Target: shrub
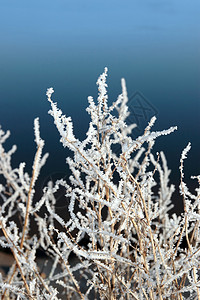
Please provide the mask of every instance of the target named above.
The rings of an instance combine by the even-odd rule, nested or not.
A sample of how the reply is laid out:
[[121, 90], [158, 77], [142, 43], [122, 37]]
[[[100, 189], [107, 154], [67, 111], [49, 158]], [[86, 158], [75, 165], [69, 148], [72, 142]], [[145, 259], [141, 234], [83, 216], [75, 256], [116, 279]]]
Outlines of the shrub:
[[[55, 186], [51, 181], [43, 190], [43, 195], [35, 204], [34, 200], [35, 184], [41, 169], [49, 154], [42, 155], [44, 142], [40, 137], [38, 117], [34, 122], [35, 140], [37, 147], [31, 177], [24, 171], [25, 163], [21, 163], [18, 168], [12, 169], [11, 156], [16, 150], [15, 145], [7, 153], [2, 146], [10, 134], [0, 130], [0, 173], [4, 178], [5, 184], [0, 186], [0, 196], [2, 203], [0, 210], [0, 226], [2, 233], [0, 240], [1, 247], [9, 248], [15, 260], [6, 277], [0, 276], [1, 299], [84, 299], [187, 299], [200, 299], [199, 265], [200, 257], [200, 206], [199, 202], [200, 188], [196, 189], [196, 195], [190, 193], [184, 181], [183, 163], [190, 148], [190, 144], [183, 150], [180, 161], [180, 192], [183, 198], [184, 212], [180, 217], [175, 214], [170, 216], [169, 212], [172, 207], [171, 197], [175, 189], [169, 182], [170, 173], [163, 151], [153, 156], [152, 151], [156, 137], [172, 133], [176, 127], [160, 131], [150, 131], [156, 119], [152, 118], [141, 136], [136, 139], [132, 138], [131, 133], [135, 125], [128, 126], [125, 121], [129, 113], [127, 103], [128, 101], [125, 82], [122, 78], [122, 93], [109, 108], [107, 101], [106, 80], [107, 68], [97, 81], [99, 94], [96, 104], [92, 97], [88, 98], [89, 105], [87, 111], [91, 117], [86, 139], [81, 142], [73, 135], [73, 124], [70, 117], [66, 117], [52, 100], [53, 88], [47, 89], [47, 96], [51, 106], [50, 112], [61, 137], [61, 143], [72, 151], [73, 159], [68, 157], [67, 162], [71, 171], [70, 185], [63, 179], [56, 181]], [[65, 200], [70, 216], [69, 220], [65, 220], [56, 213], [56, 193], [60, 187], [65, 188]], [[45, 252], [50, 263], [50, 271], [44, 274], [39, 266], [36, 253], [41, 247]], [[30, 236], [30, 225], [33, 218], [38, 228], [37, 234]], [[180, 246], [183, 239], [187, 240], [187, 246], [184, 250]], [[81, 243], [82, 238], [87, 238], [88, 243], [85, 247]], [[22, 226], [15, 219], [16, 214], [20, 215]], [[114, 150], [116, 144], [121, 147], [119, 153]], [[46, 211], [45, 216], [39, 213], [44, 207]], [[118, 111], [118, 116], [114, 116], [113, 110]], [[200, 184], [200, 176], [194, 177]]]

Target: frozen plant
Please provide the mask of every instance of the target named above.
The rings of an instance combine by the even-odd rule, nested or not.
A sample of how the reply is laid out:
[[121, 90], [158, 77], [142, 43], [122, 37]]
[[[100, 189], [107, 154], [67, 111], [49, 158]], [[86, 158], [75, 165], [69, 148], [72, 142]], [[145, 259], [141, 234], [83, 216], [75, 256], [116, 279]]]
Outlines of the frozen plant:
[[[0, 276], [0, 292], [2, 299], [138, 299], [200, 299], [200, 283], [199, 279], [200, 257], [200, 188], [196, 188], [196, 194], [192, 195], [184, 181], [184, 172], [183, 163], [190, 148], [190, 144], [183, 150], [180, 161], [180, 192], [183, 198], [184, 212], [180, 217], [174, 214], [170, 217], [169, 212], [172, 207], [171, 199], [175, 188], [169, 182], [170, 173], [163, 151], [153, 156], [152, 151], [157, 136], [172, 134], [176, 127], [160, 131], [151, 131], [156, 119], [152, 118], [141, 136], [133, 140], [131, 133], [136, 124], [128, 126], [125, 121], [128, 115], [128, 100], [125, 82], [122, 78], [122, 93], [112, 105], [108, 106], [107, 86], [106, 82], [107, 68], [97, 81], [99, 94], [96, 102], [92, 97], [88, 97], [89, 104], [87, 111], [91, 118], [86, 138], [82, 142], [75, 137], [71, 118], [65, 116], [52, 99], [53, 88], [47, 89], [47, 96], [51, 106], [50, 112], [61, 137], [61, 143], [72, 151], [73, 158], [68, 157], [67, 162], [71, 171], [70, 185], [64, 179], [56, 181], [55, 186], [51, 181], [44, 189], [40, 201], [34, 202], [35, 183], [48, 155], [41, 156], [44, 142], [40, 137], [38, 119], [35, 120], [35, 139], [37, 146], [32, 175], [30, 177], [24, 170], [26, 164], [20, 163], [19, 168], [11, 169], [11, 157], [16, 147], [6, 152], [3, 145], [9, 134], [0, 129], [0, 175], [4, 177], [5, 184], [0, 186], [0, 197], [2, 205], [0, 210], [1, 246], [10, 249], [15, 260], [6, 277]], [[56, 211], [56, 193], [60, 187], [65, 188], [65, 199], [70, 217], [66, 222]], [[50, 262], [50, 271], [44, 275], [37, 261], [36, 251], [40, 248], [44, 250]], [[35, 220], [38, 230], [37, 235], [30, 236], [30, 224]], [[186, 239], [187, 245], [186, 249], [180, 248], [182, 239]], [[88, 241], [87, 246], [81, 246], [81, 241], [85, 237]], [[114, 152], [116, 143], [120, 148], [119, 154]], [[21, 225], [16, 220], [16, 215], [20, 215]], [[46, 209], [45, 218], [39, 211]], [[200, 184], [200, 176], [194, 177]], [[119, 116], [112, 114], [115, 109]]]

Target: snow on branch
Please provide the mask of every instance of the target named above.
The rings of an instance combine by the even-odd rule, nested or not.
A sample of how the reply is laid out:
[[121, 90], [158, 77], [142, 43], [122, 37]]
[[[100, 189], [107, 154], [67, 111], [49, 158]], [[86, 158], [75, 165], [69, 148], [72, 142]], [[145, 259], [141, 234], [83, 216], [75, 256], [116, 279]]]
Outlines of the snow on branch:
[[[3, 146], [11, 133], [5, 132], [0, 128], [0, 176], [3, 180], [0, 186], [0, 248], [10, 249], [15, 262], [5, 277], [0, 271], [0, 295], [2, 299], [59, 299], [63, 298], [88, 300], [92, 299], [145, 299], [156, 300], [175, 299], [179, 300], [190, 299], [200, 299], [199, 283], [200, 279], [199, 267], [200, 255], [200, 187], [196, 188], [195, 193], [191, 193], [183, 179], [183, 164], [191, 147], [190, 142], [182, 153], [180, 161], [181, 180], [180, 192], [183, 197], [184, 212], [179, 216], [170, 212], [173, 206], [172, 197], [176, 186], [170, 183], [170, 172], [164, 152], [160, 151], [155, 154], [153, 148], [157, 138], [173, 133], [178, 128], [174, 126], [166, 130], [152, 131], [156, 117], [151, 118], [142, 135], [134, 138], [133, 130], [137, 124], [127, 124], [126, 119], [130, 114], [128, 106], [129, 103], [125, 80], [121, 80], [122, 91], [115, 102], [109, 106], [107, 90], [107, 67], [97, 80], [98, 93], [97, 100], [89, 95], [87, 112], [91, 118], [85, 138], [82, 142], [76, 138], [73, 132], [73, 123], [70, 116], [66, 117], [52, 99], [54, 88], [47, 89], [46, 95], [51, 107], [49, 111], [59, 132], [61, 143], [72, 151], [73, 157], [67, 157], [65, 163], [69, 165], [70, 175], [67, 179], [59, 179], [55, 183], [51, 181], [39, 191], [36, 183], [40, 178], [41, 168], [45, 165], [48, 154], [43, 155], [44, 141], [40, 136], [39, 118], [34, 119], [34, 129], [36, 149], [31, 176], [26, 171], [26, 162], [21, 162], [17, 168], [12, 168], [11, 157], [17, 149], [14, 145], [8, 152]], [[42, 267], [37, 255], [42, 251], [46, 256]], [[200, 175], [192, 176], [200, 185]], [[58, 195], [62, 192], [62, 204]], [[182, 243], [186, 240], [187, 244], [183, 248]]]

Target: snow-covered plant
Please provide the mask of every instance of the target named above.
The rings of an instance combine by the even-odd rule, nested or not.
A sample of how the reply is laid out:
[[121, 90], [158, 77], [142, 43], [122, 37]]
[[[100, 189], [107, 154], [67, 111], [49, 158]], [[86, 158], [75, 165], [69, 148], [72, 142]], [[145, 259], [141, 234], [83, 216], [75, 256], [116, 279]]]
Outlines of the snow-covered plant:
[[[0, 276], [0, 294], [2, 299], [153, 299], [200, 299], [200, 282], [199, 278], [200, 256], [200, 188], [196, 188], [196, 195], [191, 194], [184, 180], [183, 164], [190, 147], [190, 143], [182, 152], [180, 163], [180, 171], [181, 175], [180, 192], [183, 198], [184, 212], [180, 217], [175, 214], [170, 216], [169, 212], [173, 205], [171, 201], [175, 187], [168, 182], [170, 173], [163, 151], [153, 156], [152, 151], [157, 136], [172, 134], [176, 127], [160, 131], [151, 131], [156, 119], [152, 118], [147, 125], [143, 134], [134, 139], [131, 134], [135, 124], [127, 126], [126, 119], [129, 115], [127, 93], [124, 79], [122, 79], [122, 93], [112, 105], [108, 106], [107, 86], [106, 82], [107, 68], [97, 81], [99, 94], [96, 102], [92, 97], [88, 97], [89, 105], [87, 109], [91, 119], [85, 141], [81, 141], [74, 136], [72, 119], [65, 116], [52, 99], [53, 88], [47, 89], [47, 96], [51, 106], [50, 112], [61, 137], [61, 143], [72, 151], [73, 158], [68, 157], [67, 162], [71, 171], [70, 184], [63, 179], [59, 180], [54, 184], [50, 182], [43, 190], [43, 195], [36, 203], [34, 200], [35, 184], [41, 169], [49, 154], [42, 155], [44, 141], [40, 138], [38, 118], [34, 124], [37, 149], [33, 165], [33, 171], [31, 177], [24, 171], [25, 163], [21, 163], [17, 169], [11, 169], [11, 156], [16, 150], [15, 146], [7, 153], [3, 146], [10, 133], [0, 130], [0, 174], [4, 179], [5, 184], [0, 185], [0, 225], [1, 231], [0, 246], [10, 249], [15, 260], [6, 277]], [[56, 193], [61, 187], [65, 189], [65, 200], [64, 207], [68, 207], [70, 218], [66, 221], [56, 211]], [[37, 260], [37, 249], [44, 249], [49, 265], [49, 271], [44, 274]], [[38, 230], [37, 235], [30, 235], [30, 222], [36, 222]], [[187, 243], [185, 250], [181, 245], [183, 238]], [[84, 238], [89, 241], [84, 247], [81, 242]], [[116, 153], [116, 145], [120, 146], [120, 151]], [[193, 178], [200, 182], [200, 175]], [[40, 213], [46, 209], [45, 215]]]

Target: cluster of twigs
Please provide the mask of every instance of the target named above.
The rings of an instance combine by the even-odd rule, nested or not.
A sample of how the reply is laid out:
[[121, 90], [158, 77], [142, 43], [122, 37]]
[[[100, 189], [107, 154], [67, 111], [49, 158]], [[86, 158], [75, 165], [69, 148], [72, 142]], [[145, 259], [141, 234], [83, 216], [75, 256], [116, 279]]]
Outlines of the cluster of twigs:
[[[10, 151], [6, 152], [3, 145], [10, 133], [0, 130], [0, 175], [4, 177], [6, 183], [0, 186], [0, 227], [2, 234], [0, 238], [0, 246], [10, 249], [15, 260], [6, 277], [0, 276], [0, 294], [2, 299], [153, 299], [200, 299], [199, 263], [200, 259], [200, 188], [196, 188], [196, 194], [191, 194], [184, 181], [183, 163], [190, 148], [190, 144], [183, 150], [180, 161], [180, 192], [183, 196], [184, 212], [180, 217], [174, 214], [170, 217], [169, 212], [172, 207], [171, 199], [175, 188], [169, 182], [170, 171], [163, 152], [153, 155], [152, 150], [156, 137], [173, 133], [176, 127], [161, 131], [150, 131], [156, 119], [151, 119], [142, 136], [133, 139], [131, 133], [136, 124], [128, 126], [125, 121], [129, 114], [127, 105], [128, 99], [124, 80], [122, 80], [122, 93], [109, 108], [107, 101], [106, 80], [107, 68], [97, 81], [99, 93], [96, 104], [92, 97], [88, 98], [89, 105], [87, 111], [91, 117], [86, 139], [81, 142], [73, 135], [73, 125], [70, 117], [66, 117], [52, 100], [53, 88], [47, 89], [47, 96], [51, 106], [50, 113], [60, 134], [62, 144], [73, 152], [73, 158], [68, 157], [67, 162], [71, 170], [70, 185], [63, 178], [54, 184], [50, 181], [44, 189], [40, 201], [34, 202], [35, 184], [41, 169], [49, 154], [42, 155], [44, 141], [40, 138], [39, 120], [35, 119], [34, 125], [37, 148], [31, 177], [24, 171], [25, 163], [21, 163], [15, 170], [11, 166], [11, 157], [16, 149], [15, 145]], [[56, 193], [61, 187], [65, 189], [65, 202], [62, 207], [68, 206], [69, 220], [64, 220], [56, 211]], [[43, 249], [50, 265], [49, 271], [44, 274], [37, 260], [37, 249]], [[30, 235], [30, 226], [32, 221], [36, 222], [38, 231], [36, 235]], [[180, 247], [182, 239], [186, 239], [187, 245], [185, 249]], [[16, 215], [21, 215], [22, 227], [16, 220]], [[88, 239], [88, 244], [82, 247], [81, 240]], [[121, 147], [119, 153], [115, 153], [115, 144]], [[117, 110], [117, 117], [112, 114], [113, 110]], [[45, 208], [46, 212], [43, 216], [40, 211]], [[194, 177], [200, 183], [200, 176]]]

